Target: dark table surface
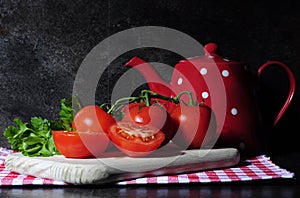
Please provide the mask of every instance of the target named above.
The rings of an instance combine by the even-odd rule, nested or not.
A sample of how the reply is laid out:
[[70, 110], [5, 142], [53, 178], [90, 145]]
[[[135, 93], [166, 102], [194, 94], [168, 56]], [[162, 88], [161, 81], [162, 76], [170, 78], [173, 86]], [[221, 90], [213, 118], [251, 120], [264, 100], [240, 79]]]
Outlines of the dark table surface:
[[271, 156], [271, 160], [277, 165], [290, 171], [295, 173], [295, 178], [291, 179], [278, 179], [258, 181], [229, 183], [199, 184], [160, 185], [141, 185], [119, 186], [104, 185], [88, 186], [34, 186], [12, 187], [0, 187], [0, 197], [53, 197], [57, 198], [62, 197], [140, 197], [148, 197], [152, 198], [157, 197], [220, 197], [224, 198], [249, 197], [262, 197], [266, 198], [271, 197], [300, 197], [300, 180], [298, 176], [300, 173], [300, 153], [290, 153]]

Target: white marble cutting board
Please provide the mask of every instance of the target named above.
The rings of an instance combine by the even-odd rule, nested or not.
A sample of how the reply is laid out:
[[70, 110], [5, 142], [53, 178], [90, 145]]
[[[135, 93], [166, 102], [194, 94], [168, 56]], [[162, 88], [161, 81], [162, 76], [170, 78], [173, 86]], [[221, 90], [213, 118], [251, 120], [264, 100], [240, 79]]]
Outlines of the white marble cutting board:
[[240, 160], [240, 154], [235, 148], [225, 148], [223, 149], [189, 150], [161, 156], [151, 155], [152, 156], [141, 158], [132, 158], [125, 156], [110, 155], [99, 158], [89, 159], [74, 159], [66, 158], [62, 155], [58, 155], [51, 157], [28, 157], [24, 156], [20, 153], [15, 153], [7, 156], [5, 163], [7, 169], [22, 174], [31, 175], [37, 177], [48, 178], [74, 184], [101, 184], [148, 176], [154, 176], [176, 174], [228, 167], [238, 164]]

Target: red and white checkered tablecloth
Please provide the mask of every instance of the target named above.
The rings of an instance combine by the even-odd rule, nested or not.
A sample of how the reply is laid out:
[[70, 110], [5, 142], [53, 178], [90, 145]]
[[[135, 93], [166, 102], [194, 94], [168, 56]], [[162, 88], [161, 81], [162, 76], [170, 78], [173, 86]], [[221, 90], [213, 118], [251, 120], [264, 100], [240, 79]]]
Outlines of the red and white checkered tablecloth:
[[[202, 171], [195, 173], [183, 174], [168, 176], [147, 177], [143, 178], [133, 179], [133, 180], [117, 182], [116, 185], [144, 184], [173, 184], [200, 183], [225, 182], [252, 181], [250, 180], [268, 180], [278, 178], [285, 179], [289, 179], [294, 178], [294, 173], [291, 172], [278, 166], [271, 161], [270, 158], [264, 155], [261, 155], [245, 160], [240, 166], [228, 168], [213, 170]], [[37, 178], [32, 176], [24, 175], [12, 172], [6, 169], [4, 162], [7, 155], [14, 152], [8, 149], [0, 147], [0, 186], [28, 185], [69, 185], [66, 183], [61, 181], [57, 181], [49, 179], [41, 178]]]

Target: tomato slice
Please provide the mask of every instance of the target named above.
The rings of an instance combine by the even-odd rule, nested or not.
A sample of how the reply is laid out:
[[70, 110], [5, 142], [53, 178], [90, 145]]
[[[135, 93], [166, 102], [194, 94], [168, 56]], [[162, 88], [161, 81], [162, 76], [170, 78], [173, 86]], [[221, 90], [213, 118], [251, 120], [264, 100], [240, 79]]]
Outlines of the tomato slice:
[[138, 125], [134, 123], [126, 121], [121, 121], [111, 126], [109, 132], [109, 136], [111, 140], [122, 152], [131, 157], [140, 157], [148, 155], [160, 147], [161, 143], [164, 141], [165, 137], [164, 133], [159, 130], [155, 127], [149, 126]]
[[109, 138], [107, 137], [105, 133], [93, 132], [87, 132], [65, 131], [59, 131], [53, 130], [52, 133], [53, 139], [56, 147], [61, 154], [68, 158], [91, 158], [100, 156], [105, 151], [108, 146], [109, 142]]

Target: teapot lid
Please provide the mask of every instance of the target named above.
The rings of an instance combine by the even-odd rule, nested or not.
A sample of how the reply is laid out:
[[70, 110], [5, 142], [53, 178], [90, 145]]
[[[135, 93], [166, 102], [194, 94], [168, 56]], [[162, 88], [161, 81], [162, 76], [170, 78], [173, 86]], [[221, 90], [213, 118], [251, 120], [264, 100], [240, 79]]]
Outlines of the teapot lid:
[[[208, 62], [212, 62], [218, 65], [223, 64], [231, 64], [229, 65], [236, 64], [240, 64], [243, 62], [233, 61], [228, 59], [221, 56], [217, 54], [218, 45], [215, 43], [209, 43], [204, 46], [204, 48], [205, 54], [202, 56], [190, 58], [188, 58], [188, 61], [193, 61]], [[184, 60], [183, 61], [184, 63]]]

